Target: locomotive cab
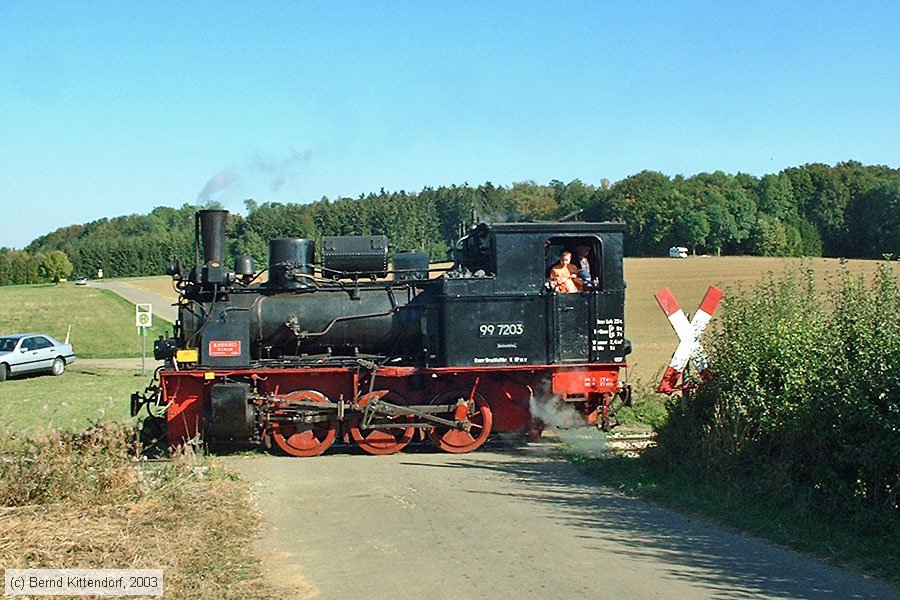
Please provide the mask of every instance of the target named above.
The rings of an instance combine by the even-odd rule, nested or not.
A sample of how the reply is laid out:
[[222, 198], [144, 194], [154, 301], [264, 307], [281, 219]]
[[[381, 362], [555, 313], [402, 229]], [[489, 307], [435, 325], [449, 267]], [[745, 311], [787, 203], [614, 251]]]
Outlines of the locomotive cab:
[[[624, 338], [624, 293], [622, 240], [624, 223], [521, 223], [489, 225], [482, 223], [458, 244], [456, 257], [459, 269], [444, 278], [438, 297], [441, 319], [440, 364], [446, 366], [511, 365], [582, 363], [624, 363], [631, 346]], [[588, 281], [575, 293], [559, 293], [547, 285], [548, 270], [565, 250], [584, 256]]]

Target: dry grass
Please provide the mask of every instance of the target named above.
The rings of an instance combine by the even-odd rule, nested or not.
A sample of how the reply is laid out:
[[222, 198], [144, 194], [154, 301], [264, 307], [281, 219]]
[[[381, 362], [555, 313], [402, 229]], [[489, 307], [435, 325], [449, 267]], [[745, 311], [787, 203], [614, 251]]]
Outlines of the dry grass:
[[133, 461], [129, 448], [135, 435], [122, 426], [105, 426], [79, 434], [52, 432], [41, 438], [7, 438], [2, 442], [3, 458], [0, 469], [0, 529], [0, 562], [7, 568], [158, 568], [164, 570], [166, 598], [282, 598], [286, 592], [263, 581], [259, 562], [252, 555], [252, 537], [259, 529], [259, 516], [250, 503], [248, 486], [206, 459], [187, 453], [171, 461], [156, 463]]
[[163, 568], [166, 598], [271, 598], [279, 596], [272, 590], [266, 591], [257, 579], [256, 564], [241, 555], [235, 556], [235, 543], [248, 535], [243, 527], [253, 527], [246, 515], [246, 492], [238, 482], [210, 481], [205, 483], [195, 482], [184, 487], [186, 493], [203, 498], [202, 506], [191, 502], [174, 503], [151, 498], [118, 505], [88, 506], [67, 504], [8, 508], [0, 510], [0, 556], [5, 568]]
[[0, 509], [0, 561], [8, 568], [156, 568], [164, 570], [165, 598], [280, 598], [284, 594], [260, 580], [258, 564], [249, 557], [248, 533], [256, 527], [247, 511], [246, 492], [242, 484], [218, 480], [184, 486], [185, 492], [195, 498], [202, 498], [202, 503], [187, 501], [174, 503], [151, 498], [120, 505], [88, 506], [69, 505], [33, 506]]

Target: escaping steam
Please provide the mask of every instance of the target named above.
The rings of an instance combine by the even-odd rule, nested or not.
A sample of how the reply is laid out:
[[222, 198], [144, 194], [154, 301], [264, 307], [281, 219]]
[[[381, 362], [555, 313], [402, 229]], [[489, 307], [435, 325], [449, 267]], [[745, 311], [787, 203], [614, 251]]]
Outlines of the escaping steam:
[[543, 423], [547, 428], [555, 430], [559, 438], [564, 444], [566, 451], [593, 458], [599, 458], [607, 451], [605, 435], [595, 427], [586, 426], [585, 418], [580, 414], [569, 404], [563, 401], [559, 396], [547, 394], [530, 397], [529, 405], [532, 416]]
[[532, 396], [529, 401], [530, 410], [533, 417], [539, 420], [547, 426], [556, 429], [570, 429], [584, 424], [584, 418], [570, 405], [562, 401], [561, 397], [553, 395], [548, 397], [540, 397]]

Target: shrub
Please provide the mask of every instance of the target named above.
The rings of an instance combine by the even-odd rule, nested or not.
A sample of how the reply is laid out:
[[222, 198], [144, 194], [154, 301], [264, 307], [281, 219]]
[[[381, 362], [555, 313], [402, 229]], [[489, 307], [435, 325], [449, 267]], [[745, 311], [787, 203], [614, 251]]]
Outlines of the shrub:
[[868, 284], [845, 268], [836, 280], [830, 281], [824, 294], [815, 288], [812, 271], [790, 274], [777, 281], [771, 277], [746, 294], [739, 291], [727, 294], [715, 332], [705, 340], [715, 377], [698, 389], [689, 402], [670, 402], [667, 424], [660, 430], [660, 444], [668, 456], [691, 461], [712, 472], [752, 474], [774, 491], [784, 486], [805, 490], [812, 503], [839, 511], [878, 509], [900, 512], [900, 299], [896, 277], [887, 265], [882, 265], [874, 282]]

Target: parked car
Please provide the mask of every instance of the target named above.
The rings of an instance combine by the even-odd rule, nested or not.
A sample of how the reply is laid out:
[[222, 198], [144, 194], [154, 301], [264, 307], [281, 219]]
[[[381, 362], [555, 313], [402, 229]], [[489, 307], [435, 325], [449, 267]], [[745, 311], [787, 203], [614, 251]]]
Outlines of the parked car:
[[30, 373], [46, 371], [56, 376], [62, 375], [66, 367], [77, 359], [72, 344], [61, 342], [49, 335], [29, 333], [0, 336], [0, 381], [6, 380], [9, 376]]
[[86, 277], [79, 277], [75, 279], [75, 284], [79, 286], [82, 286], [87, 285], [88, 281]]

